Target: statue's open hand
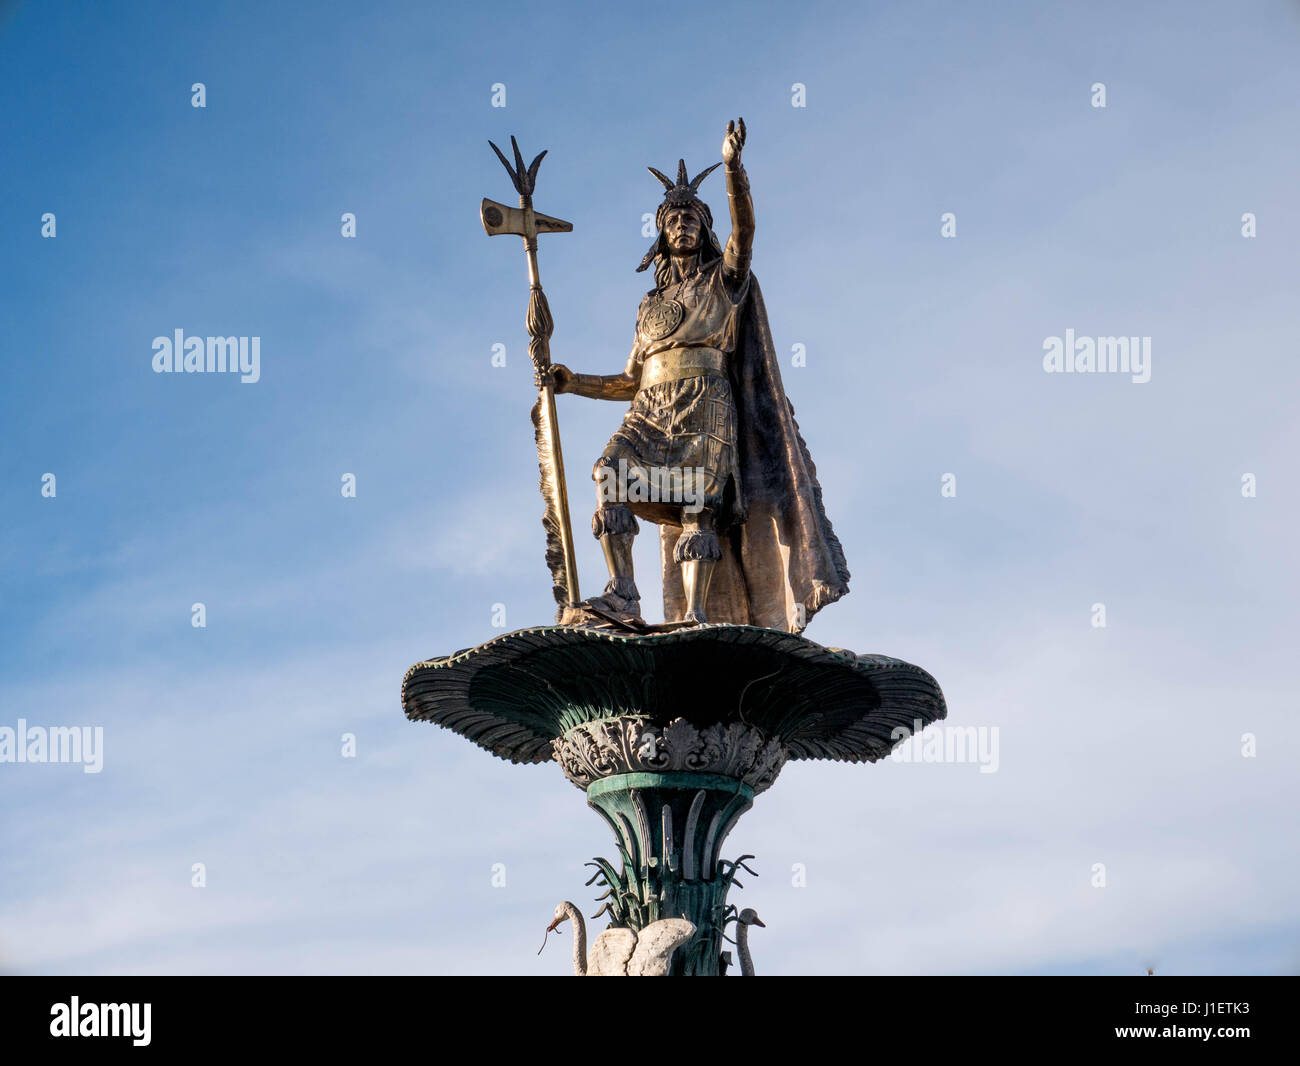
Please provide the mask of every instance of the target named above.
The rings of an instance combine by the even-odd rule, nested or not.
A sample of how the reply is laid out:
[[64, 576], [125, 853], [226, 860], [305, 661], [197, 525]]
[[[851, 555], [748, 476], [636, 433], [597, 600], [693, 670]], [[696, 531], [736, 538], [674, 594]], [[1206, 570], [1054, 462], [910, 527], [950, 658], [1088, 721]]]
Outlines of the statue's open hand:
[[721, 152], [724, 163], [730, 166], [739, 163], [746, 136], [746, 127], [742, 117], [734, 122], [729, 120], [724, 138]]

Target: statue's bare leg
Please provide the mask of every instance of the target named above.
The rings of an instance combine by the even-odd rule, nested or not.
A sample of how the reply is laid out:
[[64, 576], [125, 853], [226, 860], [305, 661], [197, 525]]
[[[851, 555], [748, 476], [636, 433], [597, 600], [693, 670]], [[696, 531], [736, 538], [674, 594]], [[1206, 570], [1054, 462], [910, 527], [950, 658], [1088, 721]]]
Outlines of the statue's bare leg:
[[705, 609], [710, 581], [717, 562], [721, 557], [721, 547], [714, 528], [714, 516], [711, 509], [705, 508], [693, 515], [684, 511], [682, 518], [683, 530], [674, 548], [674, 560], [681, 564], [684, 591], [687, 609], [683, 621], [695, 624], [707, 622]]
[[639, 530], [639, 524], [630, 509], [624, 504], [610, 504], [602, 503], [593, 516], [593, 532], [600, 542], [610, 575], [602, 600], [606, 606], [619, 613], [640, 619], [639, 593], [634, 580], [632, 548], [634, 538]]

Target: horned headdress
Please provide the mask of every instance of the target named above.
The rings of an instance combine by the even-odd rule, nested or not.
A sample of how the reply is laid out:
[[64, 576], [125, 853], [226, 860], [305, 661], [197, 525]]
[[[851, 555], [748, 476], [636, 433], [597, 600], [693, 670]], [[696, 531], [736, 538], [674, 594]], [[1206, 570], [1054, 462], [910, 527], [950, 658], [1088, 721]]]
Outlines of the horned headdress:
[[667, 254], [667, 243], [662, 232], [665, 213], [672, 207], [692, 207], [699, 215], [708, 240], [716, 256], [722, 256], [722, 246], [713, 230], [712, 210], [697, 196], [699, 186], [706, 177], [722, 163], [716, 163], [702, 171], [690, 180], [684, 160], [679, 160], [676, 183], [654, 167], [647, 168], [662, 184], [666, 191], [663, 201], [656, 211], [655, 222], [657, 233], [653, 244], [637, 268], [638, 272], [646, 270], [658, 256]]

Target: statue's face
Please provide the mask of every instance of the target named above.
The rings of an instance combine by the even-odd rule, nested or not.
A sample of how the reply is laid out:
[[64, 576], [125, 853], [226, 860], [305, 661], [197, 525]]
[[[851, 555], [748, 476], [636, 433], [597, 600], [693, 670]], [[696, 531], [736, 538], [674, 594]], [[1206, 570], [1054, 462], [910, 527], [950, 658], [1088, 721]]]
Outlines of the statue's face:
[[691, 207], [674, 207], [667, 212], [664, 219], [664, 232], [672, 254], [689, 254], [699, 250], [702, 233], [702, 227], [698, 214]]

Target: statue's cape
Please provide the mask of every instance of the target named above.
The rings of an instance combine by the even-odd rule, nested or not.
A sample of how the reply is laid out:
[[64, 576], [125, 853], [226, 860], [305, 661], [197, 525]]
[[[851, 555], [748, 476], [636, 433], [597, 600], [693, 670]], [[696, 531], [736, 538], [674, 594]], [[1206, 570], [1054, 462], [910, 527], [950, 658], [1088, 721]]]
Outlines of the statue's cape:
[[[739, 493], [728, 513], [720, 517], [721, 558], [712, 577], [706, 609], [709, 622], [753, 625], [798, 633], [821, 608], [847, 594], [849, 574], [841, 545], [826, 514], [815, 468], [783, 388], [779, 366], [758, 281], [751, 274], [740, 309], [731, 381], [738, 412]], [[686, 610], [680, 564], [672, 559], [680, 527], [660, 526], [665, 618], [682, 618]]]

